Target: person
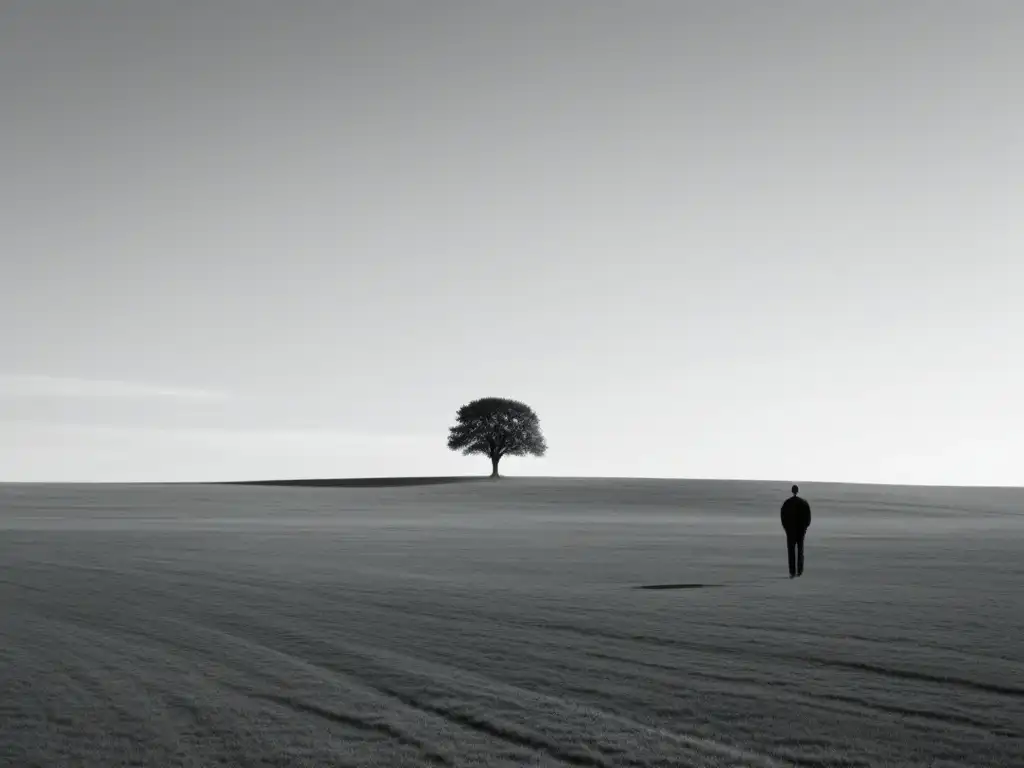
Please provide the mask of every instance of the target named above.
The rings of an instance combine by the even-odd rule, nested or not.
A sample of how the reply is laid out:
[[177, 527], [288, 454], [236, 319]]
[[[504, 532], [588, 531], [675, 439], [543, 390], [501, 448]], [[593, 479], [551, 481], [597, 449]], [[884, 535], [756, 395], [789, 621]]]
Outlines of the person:
[[791, 489], [793, 495], [785, 500], [781, 508], [781, 522], [787, 537], [788, 562], [790, 577], [802, 576], [804, 564], [804, 540], [806, 532], [811, 522], [811, 509], [809, 503], [798, 495], [799, 487], [794, 484]]

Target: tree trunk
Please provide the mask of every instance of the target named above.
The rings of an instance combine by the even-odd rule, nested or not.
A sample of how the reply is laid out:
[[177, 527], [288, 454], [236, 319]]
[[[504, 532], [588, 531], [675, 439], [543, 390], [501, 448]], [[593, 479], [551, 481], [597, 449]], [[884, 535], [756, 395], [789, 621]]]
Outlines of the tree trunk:
[[492, 467], [492, 471], [491, 478], [499, 478], [498, 469], [498, 464], [500, 460], [500, 456], [491, 455]]

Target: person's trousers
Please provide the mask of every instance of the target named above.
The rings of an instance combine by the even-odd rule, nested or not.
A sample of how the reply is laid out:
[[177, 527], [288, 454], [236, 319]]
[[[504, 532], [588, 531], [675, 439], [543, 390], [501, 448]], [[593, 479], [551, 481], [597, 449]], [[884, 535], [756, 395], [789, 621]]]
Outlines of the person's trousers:
[[804, 544], [805, 530], [791, 530], [786, 531], [787, 539], [788, 563], [790, 576], [802, 575], [804, 564]]

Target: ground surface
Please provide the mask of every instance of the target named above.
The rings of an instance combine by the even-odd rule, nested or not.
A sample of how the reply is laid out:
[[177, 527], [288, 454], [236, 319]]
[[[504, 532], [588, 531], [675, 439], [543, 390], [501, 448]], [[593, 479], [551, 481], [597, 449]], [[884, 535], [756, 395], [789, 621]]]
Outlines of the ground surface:
[[[790, 581], [777, 513], [786, 485], [710, 482], [511, 480], [494, 483], [372, 488], [0, 486], [0, 764], [15, 766], [396, 766], [400, 765], [759, 766], [1020, 766], [1024, 753], [1024, 492], [806, 486], [814, 511], [804, 578]], [[636, 589], [676, 584], [688, 589]]]

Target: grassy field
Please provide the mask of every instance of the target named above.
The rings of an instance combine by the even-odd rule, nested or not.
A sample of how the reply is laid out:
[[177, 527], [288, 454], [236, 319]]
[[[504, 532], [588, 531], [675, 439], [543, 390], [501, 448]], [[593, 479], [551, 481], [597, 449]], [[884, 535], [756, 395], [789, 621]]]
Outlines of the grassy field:
[[814, 512], [803, 579], [789, 580], [778, 510], [789, 483], [512, 479], [493, 482], [367, 487], [180, 486], [0, 486], [0, 764], [14, 766], [566, 766], [1020, 766], [1024, 743], [1024, 491], [805, 485]]

